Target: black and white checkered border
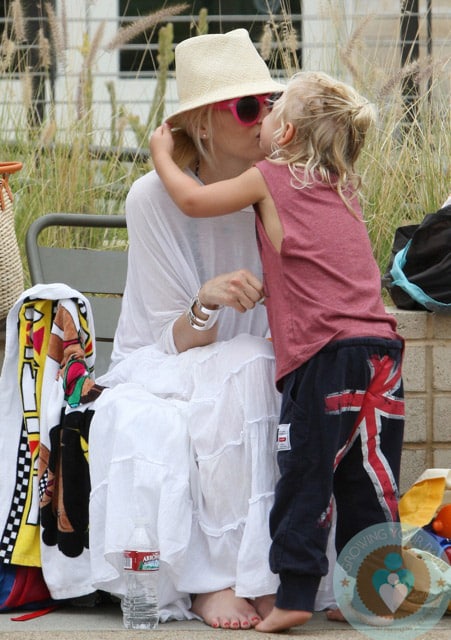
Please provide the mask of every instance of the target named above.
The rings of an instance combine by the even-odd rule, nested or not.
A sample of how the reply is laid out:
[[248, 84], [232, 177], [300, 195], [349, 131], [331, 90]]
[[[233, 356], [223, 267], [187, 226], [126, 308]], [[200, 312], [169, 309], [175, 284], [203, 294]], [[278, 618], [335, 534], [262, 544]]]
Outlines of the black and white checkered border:
[[18, 451], [16, 473], [16, 484], [12, 499], [10, 512], [5, 527], [0, 544], [0, 560], [6, 564], [10, 563], [16, 541], [22, 521], [27, 495], [27, 491], [29, 484], [32, 480], [31, 473], [31, 455], [28, 443], [27, 430], [23, 421]]

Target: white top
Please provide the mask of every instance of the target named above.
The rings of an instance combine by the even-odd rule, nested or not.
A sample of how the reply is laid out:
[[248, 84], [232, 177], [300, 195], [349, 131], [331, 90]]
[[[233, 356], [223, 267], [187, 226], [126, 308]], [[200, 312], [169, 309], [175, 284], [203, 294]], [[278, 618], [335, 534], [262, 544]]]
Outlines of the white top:
[[[204, 282], [216, 276], [245, 267], [261, 279], [261, 267], [256, 242], [254, 213], [252, 207], [237, 213], [213, 218], [195, 219], [184, 215], [171, 200], [154, 170], [135, 181], [125, 202], [129, 241], [128, 272], [121, 313], [116, 333], [112, 359], [114, 364], [123, 359], [127, 353], [141, 347], [154, 344], [165, 353], [176, 353], [172, 328], [175, 321], [188, 307], [190, 300]], [[267, 333], [266, 310], [258, 304], [254, 310], [241, 314], [230, 308], [223, 309], [219, 319], [218, 340], [227, 340], [242, 332], [264, 337]]]

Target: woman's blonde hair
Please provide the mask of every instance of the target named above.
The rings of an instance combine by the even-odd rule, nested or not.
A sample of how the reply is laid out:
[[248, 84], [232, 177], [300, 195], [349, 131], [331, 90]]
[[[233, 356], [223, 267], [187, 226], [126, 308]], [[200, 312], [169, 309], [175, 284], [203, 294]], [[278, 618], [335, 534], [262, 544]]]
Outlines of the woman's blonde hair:
[[174, 144], [173, 158], [177, 165], [183, 170], [188, 167], [192, 167], [197, 164], [200, 156], [210, 163], [213, 159], [212, 141], [208, 138], [208, 147], [201, 135], [202, 125], [206, 126], [208, 131], [212, 131], [211, 114], [212, 112], [211, 105], [206, 105], [169, 118]]
[[355, 192], [361, 187], [361, 176], [356, 172], [355, 164], [364, 144], [367, 131], [376, 119], [376, 112], [374, 107], [352, 87], [321, 72], [299, 72], [291, 78], [281, 98], [275, 103], [274, 110], [280, 121], [280, 126], [275, 135], [276, 140], [286, 123], [292, 122], [295, 132], [290, 142], [282, 147], [274, 146], [270, 159], [276, 163], [288, 165], [293, 176], [292, 185], [297, 188], [303, 188], [314, 182], [319, 173], [320, 178], [335, 188], [350, 211], [354, 212], [345, 192], [349, 186]]

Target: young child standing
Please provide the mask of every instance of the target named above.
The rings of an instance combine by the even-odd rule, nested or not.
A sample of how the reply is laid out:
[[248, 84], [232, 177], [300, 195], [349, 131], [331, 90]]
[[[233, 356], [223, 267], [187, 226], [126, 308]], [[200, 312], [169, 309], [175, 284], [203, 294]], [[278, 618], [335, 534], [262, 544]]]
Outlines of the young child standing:
[[[355, 165], [375, 116], [372, 106], [350, 86], [319, 72], [301, 72], [292, 77], [281, 97], [273, 104], [269, 103], [260, 127], [255, 129], [267, 158], [235, 178], [203, 186], [200, 178], [181, 171], [172, 159], [172, 136], [168, 123], [157, 129], [150, 140], [154, 165], [174, 201], [189, 217], [219, 216], [253, 204], [264, 275], [265, 298], [276, 359], [276, 385], [283, 395], [278, 438], [278, 462], [281, 474], [270, 519], [271, 538], [270, 566], [281, 577], [274, 608], [255, 628], [263, 632], [278, 632], [306, 622], [311, 616], [320, 578], [327, 573], [326, 543], [330, 526], [332, 495], [337, 509], [336, 546], [338, 554], [352, 537], [370, 525], [397, 520], [398, 485], [404, 421], [403, 385], [401, 375], [403, 340], [396, 332], [396, 320], [386, 313], [381, 297], [380, 277], [358, 201], [360, 181]], [[210, 118], [241, 117], [235, 100], [212, 106]], [[193, 325], [206, 323], [210, 312], [199, 300], [191, 309]], [[208, 144], [208, 118], [202, 134]]]

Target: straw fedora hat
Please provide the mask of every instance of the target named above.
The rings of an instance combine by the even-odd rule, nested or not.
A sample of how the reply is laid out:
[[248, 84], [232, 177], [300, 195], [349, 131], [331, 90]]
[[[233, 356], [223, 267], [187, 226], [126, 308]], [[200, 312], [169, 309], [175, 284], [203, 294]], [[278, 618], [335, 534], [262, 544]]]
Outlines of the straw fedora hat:
[[178, 110], [169, 117], [173, 117], [192, 109], [235, 97], [276, 92], [283, 90], [285, 86], [272, 79], [268, 67], [253, 44], [247, 30], [240, 28], [224, 34], [209, 34], [188, 38], [177, 45], [175, 49], [176, 77], [179, 106]]

